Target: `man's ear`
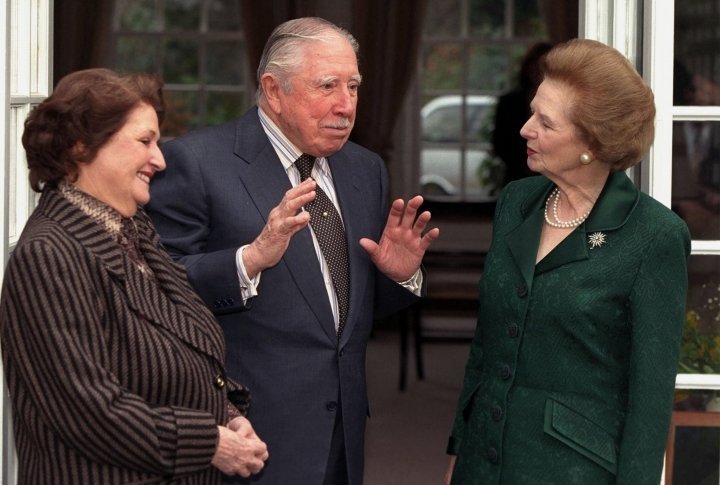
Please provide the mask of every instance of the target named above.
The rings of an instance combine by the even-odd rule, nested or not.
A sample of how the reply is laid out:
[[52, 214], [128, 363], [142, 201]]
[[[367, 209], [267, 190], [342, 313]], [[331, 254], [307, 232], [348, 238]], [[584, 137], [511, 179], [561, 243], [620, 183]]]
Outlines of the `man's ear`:
[[260, 80], [263, 90], [264, 96], [267, 102], [268, 106], [275, 114], [279, 114], [281, 110], [280, 96], [280, 92], [283, 88], [280, 82], [271, 74], [267, 73], [262, 75]]

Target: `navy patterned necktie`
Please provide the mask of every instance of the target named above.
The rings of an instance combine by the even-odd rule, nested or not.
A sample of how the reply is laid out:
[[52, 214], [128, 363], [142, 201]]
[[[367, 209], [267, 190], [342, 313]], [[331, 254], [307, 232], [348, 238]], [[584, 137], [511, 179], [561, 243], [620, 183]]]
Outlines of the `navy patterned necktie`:
[[[349, 304], [349, 263], [346, 237], [342, 221], [336, 208], [326, 193], [317, 184], [316, 189], [316, 199], [304, 206], [311, 216], [310, 223], [330, 272], [331, 278], [337, 295], [339, 311], [338, 338], [342, 333], [347, 316]], [[311, 176], [315, 160], [311, 155], [304, 154], [296, 160], [295, 165], [299, 172], [303, 181]]]

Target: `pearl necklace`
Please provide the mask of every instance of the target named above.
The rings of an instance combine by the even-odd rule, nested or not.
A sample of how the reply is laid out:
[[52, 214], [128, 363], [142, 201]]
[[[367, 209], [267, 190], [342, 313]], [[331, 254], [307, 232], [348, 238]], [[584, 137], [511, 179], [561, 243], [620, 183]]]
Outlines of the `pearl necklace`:
[[[578, 226], [584, 222], [589, 215], [590, 210], [586, 211], [582, 216], [568, 221], [563, 221], [558, 218], [558, 204], [560, 196], [559, 188], [556, 187], [552, 193], [551, 193], [546, 202], [544, 212], [545, 221], [549, 225], [556, 228], [573, 228]], [[554, 221], [549, 218], [548, 213], [548, 207], [552, 199], [552, 212]]]

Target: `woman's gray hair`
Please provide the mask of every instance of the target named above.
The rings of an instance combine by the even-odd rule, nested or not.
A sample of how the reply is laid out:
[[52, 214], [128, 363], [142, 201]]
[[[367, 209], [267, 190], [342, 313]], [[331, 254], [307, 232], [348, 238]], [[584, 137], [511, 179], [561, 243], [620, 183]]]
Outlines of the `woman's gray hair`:
[[290, 76], [301, 66], [303, 59], [299, 51], [306, 42], [336, 42], [338, 36], [347, 40], [357, 56], [359, 49], [359, 45], [356, 39], [346, 30], [324, 19], [316, 17], [306, 17], [287, 21], [276, 27], [270, 36], [264, 48], [257, 72], [258, 87], [255, 98], [259, 102], [264, 95], [260, 78], [266, 73], [270, 73], [279, 80], [285, 92], [290, 92], [291, 88]]

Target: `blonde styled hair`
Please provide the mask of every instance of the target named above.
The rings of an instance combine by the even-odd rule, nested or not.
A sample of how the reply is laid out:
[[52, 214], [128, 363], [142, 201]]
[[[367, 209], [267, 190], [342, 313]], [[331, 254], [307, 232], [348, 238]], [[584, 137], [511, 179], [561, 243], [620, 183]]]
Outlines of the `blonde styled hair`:
[[558, 83], [567, 88], [570, 102], [569, 117], [578, 130], [579, 136], [588, 144], [596, 159], [612, 165], [612, 171], [624, 170], [638, 163], [648, 151], [654, 139], [654, 122], [655, 114], [654, 95], [627, 58], [618, 51], [597, 41], [585, 39], [574, 39], [556, 46], [546, 55], [543, 78]]

